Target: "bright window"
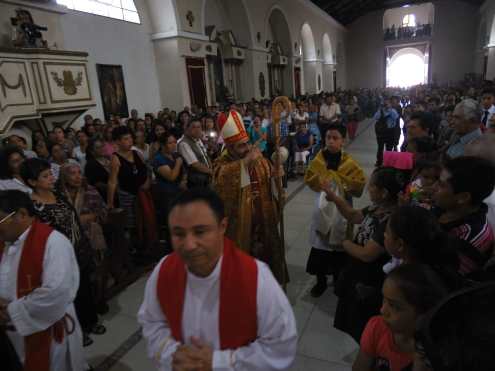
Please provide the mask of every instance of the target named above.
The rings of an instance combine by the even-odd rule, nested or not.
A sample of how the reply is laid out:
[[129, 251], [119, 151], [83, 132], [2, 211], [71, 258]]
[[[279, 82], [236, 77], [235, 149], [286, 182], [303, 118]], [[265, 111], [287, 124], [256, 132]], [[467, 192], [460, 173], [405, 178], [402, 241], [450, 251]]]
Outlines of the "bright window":
[[140, 19], [133, 0], [57, 0], [57, 3], [66, 6], [70, 9], [112, 18], [126, 21], [134, 23], [140, 23]]
[[404, 53], [392, 59], [391, 63], [387, 66], [387, 87], [398, 87], [405, 88], [422, 84], [426, 84], [428, 79], [428, 63], [425, 63], [425, 60], [418, 55], [413, 53]]
[[407, 27], [415, 27], [416, 25], [416, 18], [414, 14], [406, 14], [403, 19], [402, 26]]

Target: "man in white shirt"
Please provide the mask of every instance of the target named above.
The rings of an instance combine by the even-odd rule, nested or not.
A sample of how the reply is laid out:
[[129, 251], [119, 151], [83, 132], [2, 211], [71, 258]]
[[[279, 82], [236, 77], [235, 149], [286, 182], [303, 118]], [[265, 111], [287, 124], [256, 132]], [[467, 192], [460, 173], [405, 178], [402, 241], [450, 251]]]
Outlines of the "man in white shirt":
[[206, 149], [201, 139], [203, 135], [201, 124], [199, 120], [194, 119], [190, 122], [186, 123], [185, 132], [178, 142], [178, 151], [183, 158], [188, 168], [188, 188], [201, 187], [205, 187], [209, 185], [212, 173], [212, 165]]
[[482, 92], [481, 109], [481, 122], [484, 127], [487, 128], [489, 127], [489, 124], [495, 114], [495, 91], [488, 89]]
[[0, 331], [5, 331], [26, 371], [82, 371], [86, 367], [82, 346], [82, 334], [73, 304], [79, 284], [79, 271], [73, 247], [67, 238], [47, 225], [40, 222], [34, 217], [34, 207], [28, 194], [19, 191], [0, 191], [0, 240], [6, 245], [0, 252]]
[[245, 254], [224, 236], [227, 225], [222, 201], [213, 191], [206, 189], [198, 189], [185, 192], [173, 202], [169, 216], [169, 225], [174, 253], [164, 258], [153, 271], [146, 286], [144, 300], [138, 314], [138, 319], [148, 346], [148, 354], [154, 361], [160, 371], [205, 370], [235, 370], [264, 371], [289, 369], [296, 355], [297, 335], [295, 321], [291, 306], [282, 290], [265, 264]]
[[320, 129], [321, 136], [324, 137], [327, 127], [332, 124], [337, 123], [341, 115], [341, 110], [340, 105], [336, 102], [336, 98], [334, 94], [330, 94], [320, 108], [320, 115], [318, 124]]

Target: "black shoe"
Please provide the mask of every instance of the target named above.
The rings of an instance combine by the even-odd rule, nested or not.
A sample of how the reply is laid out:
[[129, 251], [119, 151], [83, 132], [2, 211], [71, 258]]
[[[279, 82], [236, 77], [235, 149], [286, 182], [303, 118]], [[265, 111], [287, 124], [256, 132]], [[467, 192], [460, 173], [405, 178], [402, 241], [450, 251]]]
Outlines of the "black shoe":
[[311, 296], [316, 298], [320, 297], [324, 293], [327, 288], [327, 283], [325, 282], [317, 282], [313, 287], [310, 292]]
[[104, 325], [100, 324], [96, 324], [91, 330], [91, 333], [97, 335], [102, 335], [106, 333], [106, 327]]

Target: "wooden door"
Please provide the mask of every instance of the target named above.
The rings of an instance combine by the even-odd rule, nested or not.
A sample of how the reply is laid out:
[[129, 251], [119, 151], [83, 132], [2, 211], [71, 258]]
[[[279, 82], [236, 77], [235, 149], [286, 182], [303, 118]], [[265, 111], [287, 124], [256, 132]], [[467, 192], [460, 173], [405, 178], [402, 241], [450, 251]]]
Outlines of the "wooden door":
[[295, 93], [296, 97], [302, 95], [301, 88], [301, 68], [299, 67], [295, 67], [294, 70], [294, 75], [295, 89]]
[[196, 105], [205, 108], [207, 105], [206, 82], [205, 79], [205, 63], [203, 58], [186, 58], [186, 66], [188, 77], [188, 81], [191, 105]]

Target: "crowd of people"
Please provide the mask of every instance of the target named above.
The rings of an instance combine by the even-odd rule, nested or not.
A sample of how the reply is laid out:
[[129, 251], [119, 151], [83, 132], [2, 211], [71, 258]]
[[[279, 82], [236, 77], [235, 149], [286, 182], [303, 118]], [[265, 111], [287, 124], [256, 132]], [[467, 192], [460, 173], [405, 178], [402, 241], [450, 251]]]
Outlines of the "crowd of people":
[[[489, 355], [472, 356], [489, 346], [472, 335], [470, 344], [448, 342], [445, 332], [455, 337], [465, 336], [451, 303], [461, 306], [489, 291], [493, 298], [495, 203], [495, 93], [490, 86], [470, 88], [460, 84], [454, 87], [421, 86], [408, 89], [365, 89], [297, 97], [280, 114], [280, 129], [275, 131], [272, 101], [268, 100], [202, 108], [193, 106], [178, 113], [167, 108], [143, 118], [133, 109], [128, 119], [113, 115], [105, 122], [86, 114], [81, 129], [55, 127], [49, 133], [33, 132], [31, 139], [17, 133], [6, 138], [0, 157], [0, 238], [8, 248], [0, 261], [0, 341], [32, 369], [41, 355], [32, 352], [32, 334], [42, 334], [59, 356], [50, 362], [80, 362], [81, 354], [74, 350], [69, 361], [64, 352], [77, 346], [78, 336], [85, 347], [93, 344], [92, 336], [106, 333], [98, 317], [107, 312], [107, 287], [119, 277], [102, 277], [100, 268], [116, 257], [112, 240], [112, 220], [120, 218], [129, 255], [135, 264], [159, 262], [150, 277], [138, 317], [151, 355], [162, 369], [206, 370], [217, 367], [264, 370], [287, 370], [295, 356], [297, 333], [293, 313], [283, 291], [290, 279], [278, 225], [282, 201], [271, 181], [282, 177], [284, 185], [299, 176], [318, 194], [310, 231], [311, 250], [306, 271], [317, 278], [310, 295], [320, 297], [328, 287], [329, 274], [338, 300], [334, 326], [350, 335], [362, 345], [353, 370], [404, 370], [411, 366], [453, 371], [455, 362], [465, 362], [465, 369], [485, 369]], [[345, 150], [346, 141], [355, 139], [362, 119], [373, 118], [377, 141], [376, 168], [368, 181], [362, 167]], [[282, 169], [275, 166], [276, 134], [289, 155]], [[363, 209], [353, 209], [353, 198], [361, 197], [366, 187], [371, 204]], [[486, 302], [476, 301], [477, 308], [466, 317], [475, 321], [477, 314], [487, 315]], [[494, 335], [491, 327], [475, 327], [483, 336]], [[15, 261], [20, 266], [18, 277], [7, 268]], [[19, 247], [21, 243], [36, 258], [28, 259]], [[16, 286], [28, 284], [29, 290], [14, 290]], [[66, 340], [55, 335], [61, 326]]]
[[[318, 278], [310, 293], [315, 297], [321, 296], [328, 287], [327, 276], [331, 275], [335, 293], [338, 299], [333, 325], [353, 337], [362, 346], [352, 370], [404, 370], [422, 362], [414, 357], [419, 344], [433, 339], [417, 333], [422, 318], [446, 298], [468, 288], [475, 292], [495, 281], [494, 248], [494, 231], [495, 141], [495, 92], [491, 84], [474, 88], [422, 86], [407, 90], [385, 89], [380, 92], [380, 104], [373, 117], [378, 149], [375, 168], [368, 182], [370, 205], [361, 210], [353, 208], [352, 198], [361, 196], [365, 187], [365, 179], [362, 168], [344, 149], [346, 126], [337, 121], [327, 126], [322, 150], [310, 163], [305, 175], [305, 183], [319, 194], [310, 229], [311, 252], [307, 264], [307, 272]], [[485, 369], [488, 349], [483, 341], [473, 342], [461, 350], [459, 333], [448, 341], [437, 327], [435, 338], [440, 349], [426, 351], [431, 369]], [[479, 339], [494, 330], [491, 322], [479, 334]], [[442, 318], [437, 315], [436, 322], [448, 327]], [[479, 361], [472, 358], [474, 354], [480, 354]], [[478, 301], [471, 306], [485, 305]], [[465, 351], [465, 358], [456, 354]], [[449, 307], [450, 316], [456, 310]]]

